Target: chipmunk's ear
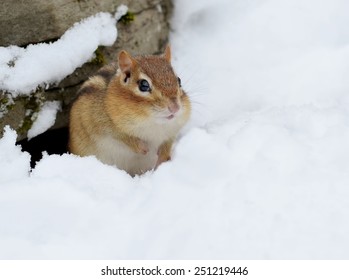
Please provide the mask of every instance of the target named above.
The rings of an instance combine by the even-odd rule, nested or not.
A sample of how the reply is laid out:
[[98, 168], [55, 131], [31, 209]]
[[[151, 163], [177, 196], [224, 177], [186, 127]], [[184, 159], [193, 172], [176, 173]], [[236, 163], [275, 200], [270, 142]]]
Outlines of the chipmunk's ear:
[[165, 51], [163, 55], [166, 60], [170, 63], [171, 63], [171, 49], [170, 45], [167, 45]]
[[119, 52], [118, 57], [118, 65], [121, 71], [125, 73], [129, 73], [133, 67], [134, 67], [136, 62], [135, 61], [132, 57], [130, 57], [132, 56], [125, 51], [123, 50]]

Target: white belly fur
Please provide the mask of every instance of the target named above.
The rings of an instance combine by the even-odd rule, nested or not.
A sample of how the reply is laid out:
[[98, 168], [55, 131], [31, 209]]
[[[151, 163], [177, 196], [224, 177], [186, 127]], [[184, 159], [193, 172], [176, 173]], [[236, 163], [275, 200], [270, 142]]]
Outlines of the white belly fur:
[[[175, 137], [180, 128], [184, 125], [185, 119], [180, 117], [169, 121], [157, 124], [151, 119], [138, 123], [139, 127], [134, 127], [134, 131], [138, 135], [134, 135], [144, 140], [148, 144], [149, 152], [145, 155], [133, 152], [127, 145], [107, 134], [100, 136], [95, 140], [98, 158], [103, 162], [110, 165], [114, 165], [132, 175], [137, 174], [141, 174], [154, 168], [157, 162], [158, 157], [157, 153], [159, 147], [163, 142]], [[181, 116], [182, 112], [178, 114]]]
[[149, 151], [146, 155], [134, 153], [128, 146], [121, 142], [108, 135], [106, 136], [102, 136], [97, 139], [96, 138], [97, 158], [104, 163], [115, 166], [126, 171], [131, 175], [143, 173], [154, 168], [156, 164], [158, 156], [157, 155], [158, 146], [153, 145], [149, 142]]

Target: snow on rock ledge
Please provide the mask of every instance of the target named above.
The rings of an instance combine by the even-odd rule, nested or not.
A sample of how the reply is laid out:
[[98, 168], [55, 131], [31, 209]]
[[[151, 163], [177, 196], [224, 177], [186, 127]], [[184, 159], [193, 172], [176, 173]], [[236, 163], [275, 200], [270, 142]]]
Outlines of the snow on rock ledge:
[[[12, 46], [5, 48], [0, 46], [0, 89], [12, 93], [13, 98], [20, 94], [29, 94], [39, 87], [59, 82], [67, 76], [74, 72], [76, 68], [80, 67], [86, 62], [91, 59], [95, 51], [99, 45], [110, 46], [114, 43], [117, 37], [116, 18], [108, 13], [99, 13], [76, 24], [62, 35], [59, 40], [53, 43], [45, 43], [30, 45], [25, 48], [21, 48], [16, 46]], [[124, 9], [123, 13], [127, 13]]]

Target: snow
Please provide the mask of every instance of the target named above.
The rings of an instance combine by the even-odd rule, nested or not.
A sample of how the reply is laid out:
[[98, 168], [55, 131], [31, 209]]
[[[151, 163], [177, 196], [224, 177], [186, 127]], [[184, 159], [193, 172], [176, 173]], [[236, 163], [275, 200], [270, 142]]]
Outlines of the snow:
[[54, 84], [59, 82], [75, 70], [93, 57], [94, 52], [99, 45], [110, 46], [114, 43], [117, 37], [116, 21], [127, 12], [127, 7], [123, 5], [118, 8], [114, 16], [108, 13], [101, 12], [78, 23], [64, 33], [60, 39], [53, 43], [45, 43], [30, 45], [24, 48], [14, 46], [4, 47], [0, 47], [0, 89], [11, 92], [14, 97], [20, 94], [29, 94], [35, 90], [40, 86], [44, 87], [50, 84]]
[[54, 125], [56, 118], [57, 113], [61, 108], [61, 103], [58, 101], [46, 101], [40, 110], [35, 121], [34, 122], [32, 126], [28, 131], [27, 136], [29, 140], [34, 137], [46, 131], [51, 127]]
[[30, 154], [21, 151], [21, 147], [15, 145], [16, 141], [16, 132], [10, 129], [7, 125], [4, 130], [5, 136], [0, 139], [0, 187], [2, 187], [4, 183], [9, 182], [13, 180], [20, 180], [28, 177], [30, 170]]
[[192, 1], [176, 0], [172, 26], [171, 43], [174, 54], [174, 65], [193, 102], [193, 117], [175, 147], [173, 160], [160, 166], [158, 170], [133, 178], [121, 170], [103, 164], [93, 157], [80, 158], [73, 155], [45, 155], [29, 175], [29, 154], [20, 152], [15, 143], [15, 133], [8, 128], [0, 142], [0, 224], [0, 258], [15, 259], [214, 259], [347, 259], [349, 255], [349, 188], [349, 113], [348, 109], [349, 33], [348, 2], [343, 0], [275, 1], [218, 0]]

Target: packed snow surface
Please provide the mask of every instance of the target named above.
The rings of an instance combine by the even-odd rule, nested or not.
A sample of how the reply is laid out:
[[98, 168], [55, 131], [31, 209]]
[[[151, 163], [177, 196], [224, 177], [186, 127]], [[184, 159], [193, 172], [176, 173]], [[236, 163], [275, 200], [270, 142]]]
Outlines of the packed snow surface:
[[0, 258], [22, 258], [143, 259], [332, 259], [349, 258], [349, 37], [349, 2], [345, 0], [298, 0], [290, 1], [268, 0], [218, 0], [192, 1], [176, 0], [171, 41], [174, 54], [174, 66], [193, 102], [193, 118], [176, 145], [173, 160], [160, 166], [158, 170], [133, 178], [112, 166], [104, 165], [93, 157], [80, 158], [73, 155], [46, 155], [30, 173], [29, 155], [15, 145], [16, 134], [8, 128], [0, 143]]

